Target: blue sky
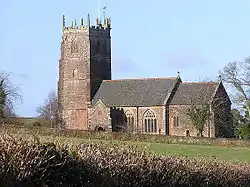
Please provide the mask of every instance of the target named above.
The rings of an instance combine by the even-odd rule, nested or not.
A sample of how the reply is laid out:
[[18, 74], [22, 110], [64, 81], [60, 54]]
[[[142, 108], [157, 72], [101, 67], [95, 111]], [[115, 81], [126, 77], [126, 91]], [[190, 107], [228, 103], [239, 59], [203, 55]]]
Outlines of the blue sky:
[[[164, 77], [175, 76], [180, 69], [181, 76], [184, 81], [196, 81], [203, 78], [216, 79], [219, 70], [230, 61], [241, 60], [250, 55], [250, 14], [249, 10], [250, 0], [192, 0], [188, 1], [182, 0], [158, 0], [154, 1], [132, 0], [120, 1], [116, 0], [101, 0], [102, 6], [107, 5], [107, 15], [111, 17], [112, 23], [112, 79], [150, 77]], [[23, 102], [18, 104], [17, 113], [22, 116], [36, 116], [36, 106], [43, 103], [49, 91], [56, 89], [58, 77], [58, 62], [60, 55], [60, 50], [62, 19], [62, 13], [66, 15], [67, 25], [71, 24], [72, 19], [86, 18], [89, 12], [94, 24], [97, 13], [98, 1], [88, 0], [38, 0], [34, 1], [28, 0], [0, 0], [0, 20], [1, 24], [0, 35], [0, 69], [11, 73], [11, 78], [14, 83], [21, 86], [23, 97]]]

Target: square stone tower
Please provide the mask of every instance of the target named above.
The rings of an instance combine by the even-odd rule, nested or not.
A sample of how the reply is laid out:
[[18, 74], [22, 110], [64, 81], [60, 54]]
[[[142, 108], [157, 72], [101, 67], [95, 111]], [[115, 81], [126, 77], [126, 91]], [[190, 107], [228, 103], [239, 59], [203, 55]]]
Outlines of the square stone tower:
[[91, 101], [103, 80], [111, 80], [111, 38], [110, 34], [111, 26], [111, 19], [109, 18], [104, 19], [104, 24], [98, 18], [96, 21], [96, 25], [91, 26], [90, 20], [90, 16], [88, 15], [86, 24], [84, 24], [84, 20], [81, 18], [81, 23], [78, 27], [75, 20], [70, 27], [65, 26], [65, 18], [63, 15], [63, 24], [62, 33], [63, 31], [61, 46], [61, 57], [59, 61], [59, 70], [58, 93], [59, 116], [65, 128], [87, 130], [89, 121], [88, 108], [91, 107]]

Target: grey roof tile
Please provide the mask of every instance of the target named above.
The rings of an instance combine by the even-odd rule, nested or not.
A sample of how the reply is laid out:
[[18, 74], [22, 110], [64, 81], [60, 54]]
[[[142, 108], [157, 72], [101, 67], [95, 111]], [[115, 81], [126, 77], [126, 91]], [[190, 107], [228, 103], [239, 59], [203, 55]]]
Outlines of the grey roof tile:
[[216, 91], [219, 84], [218, 82], [200, 82], [192, 83], [184, 82], [186, 83], [181, 83], [174, 95], [171, 101], [170, 100], [170, 105], [188, 105], [192, 103], [193, 104], [201, 104], [210, 103]]
[[121, 106], [154, 106], [163, 105], [166, 99], [172, 91], [178, 79], [176, 77], [172, 78], [158, 78], [138, 79], [134, 79], [112, 80], [106, 80], [102, 82], [99, 89], [94, 97], [92, 101], [93, 104], [100, 99], [105, 105], [110, 107]]

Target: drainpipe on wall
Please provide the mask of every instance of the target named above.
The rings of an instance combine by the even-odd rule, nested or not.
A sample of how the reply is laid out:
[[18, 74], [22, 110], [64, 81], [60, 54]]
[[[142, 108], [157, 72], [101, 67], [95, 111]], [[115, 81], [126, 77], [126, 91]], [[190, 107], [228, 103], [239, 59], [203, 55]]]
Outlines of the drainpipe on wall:
[[140, 107], [136, 107], [137, 109], [137, 134], [139, 131], [139, 115], [138, 108]]
[[210, 128], [211, 120], [209, 118], [208, 127], [208, 137], [210, 137]]
[[212, 112], [211, 104], [209, 108], [210, 112], [210, 116], [208, 122], [208, 137], [211, 137], [211, 128], [210, 130], [211, 126], [211, 122]]

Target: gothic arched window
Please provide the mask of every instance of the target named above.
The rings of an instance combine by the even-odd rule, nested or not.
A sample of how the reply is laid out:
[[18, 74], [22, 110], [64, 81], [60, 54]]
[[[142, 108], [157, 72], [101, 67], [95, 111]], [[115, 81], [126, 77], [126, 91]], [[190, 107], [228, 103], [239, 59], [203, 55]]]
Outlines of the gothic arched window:
[[76, 78], [77, 76], [77, 69], [74, 69], [73, 72], [73, 78]]
[[134, 132], [135, 128], [134, 117], [131, 111], [127, 110], [129, 111], [126, 111], [125, 116], [126, 114], [127, 123], [127, 127], [132, 131], [130, 132]]
[[78, 53], [78, 45], [76, 41], [72, 41], [71, 46], [71, 53], [73, 54], [74, 53]]
[[174, 116], [174, 126], [177, 127], [179, 126], [179, 117], [178, 116]]
[[143, 120], [144, 127], [143, 125], [144, 132], [154, 133], [157, 132], [157, 121], [155, 113], [151, 110], [147, 110], [144, 115]]

